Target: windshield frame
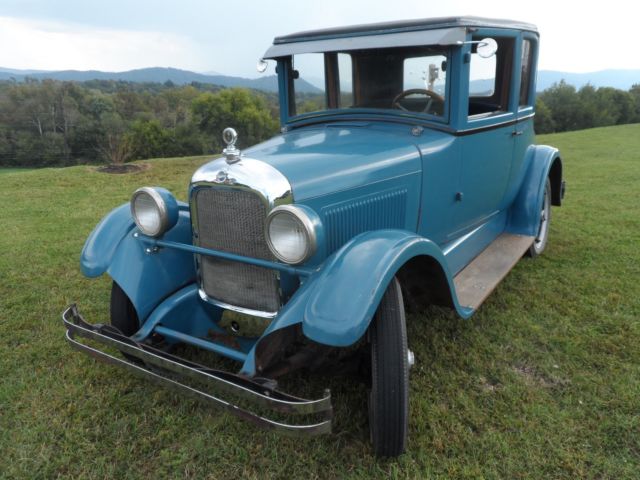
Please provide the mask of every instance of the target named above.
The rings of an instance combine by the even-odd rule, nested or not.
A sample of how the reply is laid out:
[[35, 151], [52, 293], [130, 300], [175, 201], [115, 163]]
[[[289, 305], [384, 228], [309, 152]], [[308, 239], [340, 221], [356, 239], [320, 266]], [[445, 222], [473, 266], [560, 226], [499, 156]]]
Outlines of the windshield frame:
[[[451, 96], [452, 88], [453, 54], [454, 50], [451, 46], [433, 45], [416, 45], [415, 48], [433, 48], [441, 51], [445, 57], [448, 66], [445, 81], [444, 96], [445, 100], [442, 115], [408, 111], [390, 108], [364, 108], [360, 107], [338, 108], [329, 108], [312, 112], [296, 114], [295, 108], [294, 72], [292, 65], [294, 60], [292, 56], [283, 57], [279, 58], [277, 67], [280, 97], [280, 113], [282, 125], [286, 128], [290, 126], [327, 121], [333, 121], [345, 119], [371, 119], [382, 120], [386, 119], [414, 124], [433, 124], [441, 126], [449, 124], [452, 101]], [[316, 52], [320, 54], [345, 53], [353, 53], [346, 51], [339, 51], [335, 52]], [[327, 97], [325, 88], [325, 102]]]

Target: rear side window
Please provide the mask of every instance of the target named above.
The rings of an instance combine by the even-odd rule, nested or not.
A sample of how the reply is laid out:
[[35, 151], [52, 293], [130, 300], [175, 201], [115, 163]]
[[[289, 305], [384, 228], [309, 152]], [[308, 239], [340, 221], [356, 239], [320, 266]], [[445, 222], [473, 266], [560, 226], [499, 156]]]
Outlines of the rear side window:
[[531, 75], [533, 55], [532, 54], [532, 41], [525, 39], [522, 44], [521, 67], [521, 76], [520, 91], [519, 106], [526, 106], [530, 105], [530, 95]]

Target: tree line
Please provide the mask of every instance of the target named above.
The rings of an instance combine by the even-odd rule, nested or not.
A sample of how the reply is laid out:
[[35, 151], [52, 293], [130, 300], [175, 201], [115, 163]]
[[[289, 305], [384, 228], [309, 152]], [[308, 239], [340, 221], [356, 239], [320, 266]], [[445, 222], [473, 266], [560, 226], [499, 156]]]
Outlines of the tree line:
[[162, 84], [141, 84], [114, 81], [64, 82], [50, 80], [36, 81], [31, 80], [24, 83], [0, 82], [0, 166], [64, 166], [86, 163], [121, 163], [136, 159], [206, 154], [222, 149], [221, 131], [231, 124], [240, 132], [239, 146], [249, 146], [273, 135], [278, 129], [277, 95], [240, 89], [228, 89], [202, 84], [177, 87], [169, 82]]
[[591, 85], [586, 85], [578, 89], [562, 81], [538, 94], [536, 106], [535, 129], [537, 133], [550, 133], [584, 129], [596, 127], [618, 125], [632, 123], [640, 123], [640, 84], [633, 85], [629, 91], [606, 87], [595, 88]]
[[[63, 82], [51, 80], [29, 80], [23, 83], [8, 81], [0, 82], [0, 166], [63, 166], [87, 163], [123, 163], [129, 160], [214, 153], [222, 150], [221, 131], [228, 126], [233, 126], [239, 131], [239, 147], [245, 147], [269, 138], [278, 131], [278, 100], [276, 94], [236, 88], [226, 88], [196, 83], [186, 86], [175, 86], [170, 82], [145, 84], [117, 81]], [[539, 94], [536, 106], [535, 128], [538, 133], [547, 133], [640, 122], [640, 85], [635, 85], [628, 91], [608, 87], [596, 88], [590, 85], [578, 89], [562, 81]], [[321, 100], [307, 96], [298, 100], [308, 103]]]

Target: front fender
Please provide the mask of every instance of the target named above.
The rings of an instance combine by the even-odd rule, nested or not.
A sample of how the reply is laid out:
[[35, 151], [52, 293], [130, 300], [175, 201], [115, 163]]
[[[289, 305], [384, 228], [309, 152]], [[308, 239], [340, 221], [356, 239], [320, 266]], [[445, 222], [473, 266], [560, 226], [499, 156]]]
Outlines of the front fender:
[[305, 336], [317, 342], [333, 346], [347, 346], [356, 342], [365, 333], [389, 283], [403, 265], [412, 258], [419, 256], [428, 256], [436, 260], [442, 269], [447, 282], [453, 305], [459, 314], [465, 318], [471, 315], [472, 311], [459, 305], [455, 291], [453, 280], [442, 251], [433, 241], [410, 232], [399, 230], [379, 230], [361, 234], [355, 237], [327, 260], [321, 271], [314, 275], [312, 288], [307, 291], [308, 298], [304, 312], [302, 325]]
[[[537, 236], [546, 180], [553, 166], [561, 175], [562, 167], [558, 149], [546, 145], [530, 146], [528, 153], [530, 157], [528, 169], [521, 187], [510, 209], [507, 230], [511, 233], [532, 236]], [[561, 178], [559, 178], [557, 188], [560, 189]], [[556, 195], [560, 198], [560, 193]]]
[[[96, 277], [107, 272], [123, 290], [131, 300], [142, 324], [154, 308], [165, 298], [186, 285], [195, 281], [196, 276], [193, 254], [173, 249], [162, 249], [153, 253], [147, 253], [145, 244], [134, 235], [139, 232], [130, 214], [129, 204], [124, 204], [106, 215], [89, 236], [82, 251], [80, 263], [83, 274], [89, 277]], [[191, 223], [187, 204], [179, 202], [179, 216], [177, 224], [170, 230], [164, 234], [163, 239], [188, 244], [192, 244]]]
[[86, 276], [91, 278], [96, 277], [106, 272], [121, 241], [130, 232], [135, 228], [135, 224], [132, 218], [129, 203], [126, 203], [113, 210], [100, 221], [91, 233], [85, 242], [81, 255], [80, 264], [82, 273]]

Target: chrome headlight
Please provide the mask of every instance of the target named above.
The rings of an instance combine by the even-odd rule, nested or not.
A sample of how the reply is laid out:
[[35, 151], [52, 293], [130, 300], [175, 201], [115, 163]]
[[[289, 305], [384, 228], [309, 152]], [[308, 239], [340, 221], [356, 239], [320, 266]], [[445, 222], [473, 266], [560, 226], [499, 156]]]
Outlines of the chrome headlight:
[[143, 234], [154, 237], [160, 236], [173, 227], [177, 223], [179, 211], [176, 199], [168, 190], [157, 187], [142, 187], [135, 191], [132, 196], [130, 204], [132, 217], [140, 230]]
[[303, 263], [313, 256], [317, 247], [317, 238], [314, 223], [304, 209], [294, 205], [285, 205], [274, 208], [267, 217], [265, 226], [267, 243], [272, 253], [281, 261], [291, 264], [299, 264]]

